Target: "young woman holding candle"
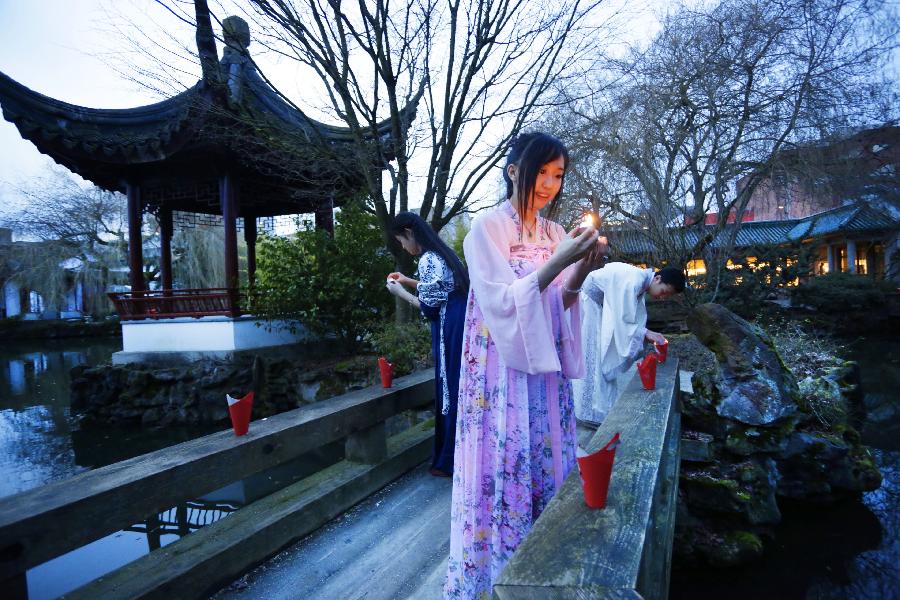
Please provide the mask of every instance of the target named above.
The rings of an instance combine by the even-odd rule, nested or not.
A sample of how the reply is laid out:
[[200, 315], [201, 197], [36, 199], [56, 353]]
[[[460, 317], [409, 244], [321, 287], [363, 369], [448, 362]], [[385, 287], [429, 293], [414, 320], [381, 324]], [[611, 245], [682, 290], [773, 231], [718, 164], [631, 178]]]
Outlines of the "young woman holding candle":
[[570, 378], [580, 377], [584, 370], [580, 337], [579, 289], [588, 272], [603, 265], [606, 243], [593, 226], [583, 226], [570, 234], [550, 219], [558, 207], [569, 156], [562, 142], [544, 133], [528, 133], [512, 140], [504, 172], [508, 200], [499, 207], [476, 217], [463, 244], [471, 282], [466, 310], [451, 513], [451, 540], [445, 598], [489, 598], [494, 580], [575, 464], [576, 435]]
[[[406, 252], [413, 256], [419, 256], [417, 280], [396, 272], [389, 274], [387, 280], [388, 291], [414, 305], [431, 321], [432, 349], [435, 364], [435, 433], [433, 457], [430, 472], [434, 476], [449, 477], [453, 471], [455, 432], [463, 326], [469, 282], [465, 267], [453, 251], [421, 217], [411, 212], [400, 212], [391, 224], [391, 232]], [[403, 286], [416, 290], [415, 296]]]

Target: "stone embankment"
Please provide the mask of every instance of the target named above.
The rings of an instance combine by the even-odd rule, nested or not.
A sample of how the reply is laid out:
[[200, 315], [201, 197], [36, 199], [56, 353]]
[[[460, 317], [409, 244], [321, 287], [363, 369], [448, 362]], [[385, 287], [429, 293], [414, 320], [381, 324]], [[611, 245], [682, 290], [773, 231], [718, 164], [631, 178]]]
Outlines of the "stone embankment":
[[255, 393], [253, 419], [260, 418], [295, 408], [299, 406], [373, 384], [376, 376], [375, 358], [368, 356], [328, 360], [283, 352], [279, 354], [243, 353], [230, 360], [203, 360], [165, 366], [138, 364], [90, 367], [79, 366], [72, 370], [71, 406], [85, 425], [100, 423], [126, 423], [152, 426], [228, 422], [225, 394], [241, 397], [252, 389]]

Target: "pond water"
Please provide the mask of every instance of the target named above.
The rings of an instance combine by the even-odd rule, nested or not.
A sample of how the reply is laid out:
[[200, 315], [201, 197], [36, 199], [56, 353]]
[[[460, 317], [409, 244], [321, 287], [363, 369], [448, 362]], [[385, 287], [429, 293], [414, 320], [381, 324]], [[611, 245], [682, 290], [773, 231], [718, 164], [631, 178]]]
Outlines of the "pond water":
[[[164, 429], [106, 426], [85, 431], [71, 413], [69, 403], [70, 369], [77, 365], [94, 365], [109, 361], [112, 353], [121, 349], [121, 339], [6, 341], [0, 348], [0, 468], [5, 476], [0, 479], [0, 497], [9, 496], [86, 471], [225, 429], [228, 425], [168, 427]], [[173, 542], [196, 529], [226, 516], [241, 506], [323, 468], [341, 458], [342, 444], [333, 444], [283, 465], [172, 508], [29, 570], [26, 577], [30, 600], [42, 600], [56, 598], [155, 549]]]
[[121, 340], [117, 338], [83, 340], [35, 340], [3, 343], [0, 347], [0, 468], [5, 476], [0, 479], [0, 497], [8, 496], [60, 479], [64, 479], [85, 470], [95, 468], [177, 443], [221, 428], [198, 428], [178, 427], [155, 430], [130, 427], [106, 427], [89, 431], [82, 430], [71, 413], [69, 403], [70, 370], [77, 365], [94, 365], [109, 361], [113, 352], [121, 350]]
[[[775, 529], [776, 543], [768, 544], [761, 560], [739, 569], [692, 569], [673, 572], [670, 599], [728, 599], [734, 600], [783, 599], [819, 600], [885, 600], [900, 599], [900, 440], [900, 420], [895, 416], [891, 421], [863, 427], [861, 433], [883, 475], [881, 489], [864, 494], [861, 501], [847, 501], [826, 507], [780, 502], [784, 521]], [[860, 363], [863, 390], [867, 397], [879, 396], [889, 402], [900, 403], [900, 341], [875, 337], [850, 340], [846, 355]]]

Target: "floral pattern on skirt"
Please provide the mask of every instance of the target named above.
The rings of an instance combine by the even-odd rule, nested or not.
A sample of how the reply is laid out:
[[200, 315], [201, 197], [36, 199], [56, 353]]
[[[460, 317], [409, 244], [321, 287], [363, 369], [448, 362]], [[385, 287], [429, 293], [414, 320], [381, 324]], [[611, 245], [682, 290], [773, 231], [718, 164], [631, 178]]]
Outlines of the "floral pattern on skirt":
[[[470, 290], [466, 315], [460, 385], [452, 498], [450, 555], [444, 597], [450, 599], [489, 599], [500, 572], [543, 510], [575, 463], [576, 432], [571, 382], [559, 372], [533, 375], [504, 366], [488, 330], [474, 295]], [[533, 243], [514, 246], [511, 250], [510, 264], [518, 279], [532, 272], [549, 258], [552, 250], [548, 245]], [[560, 293], [556, 293], [557, 302], [551, 302], [552, 328], [559, 352], [560, 320], [565, 317]]]

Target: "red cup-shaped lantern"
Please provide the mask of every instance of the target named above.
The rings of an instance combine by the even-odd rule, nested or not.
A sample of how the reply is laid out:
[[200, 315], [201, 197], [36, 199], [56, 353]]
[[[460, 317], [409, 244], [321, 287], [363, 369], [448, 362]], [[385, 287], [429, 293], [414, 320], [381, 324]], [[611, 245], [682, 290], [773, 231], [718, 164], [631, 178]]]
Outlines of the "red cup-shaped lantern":
[[648, 353], [642, 361], [638, 364], [637, 368], [644, 390], [651, 390], [655, 389], [655, 381], [657, 366], [657, 360], [656, 353]]
[[382, 384], [384, 388], [389, 388], [392, 386], [392, 382], [394, 371], [394, 364], [387, 361], [387, 359], [383, 357], [379, 357], [378, 362]]
[[233, 429], [236, 436], [240, 436], [245, 435], [248, 431], [251, 417], [254, 392], [250, 391], [247, 395], [239, 399], [226, 395], [228, 407]]
[[657, 358], [660, 363], [665, 363], [667, 356], [668, 345], [669, 344], [667, 339], [663, 344], [655, 343], [654, 344], [658, 356]]
[[605, 508], [616, 449], [619, 444], [619, 433], [617, 432], [608, 443], [595, 453], [577, 459], [582, 480], [585, 502], [589, 507], [600, 509]]

